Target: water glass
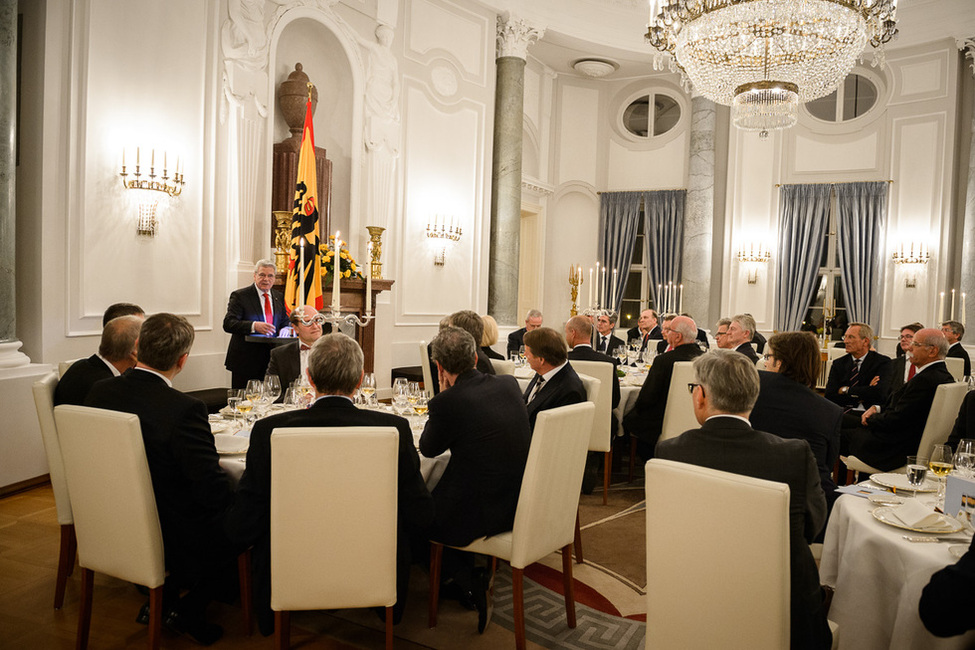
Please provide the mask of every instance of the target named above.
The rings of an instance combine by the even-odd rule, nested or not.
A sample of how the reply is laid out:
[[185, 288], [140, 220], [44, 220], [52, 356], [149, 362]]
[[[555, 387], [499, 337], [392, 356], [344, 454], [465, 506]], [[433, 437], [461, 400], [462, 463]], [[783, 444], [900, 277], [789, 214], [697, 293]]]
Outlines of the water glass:
[[263, 391], [268, 403], [273, 403], [281, 396], [282, 388], [279, 376], [274, 374], [265, 375]]
[[972, 478], [975, 471], [975, 439], [961, 439], [958, 444], [954, 458], [955, 466], [965, 478]]
[[907, 456], [907, 468], [906, 473], [909, 484], [914, 487], [920, 487], [924, 483], [928, 469], [929, 458], [917, 456]]

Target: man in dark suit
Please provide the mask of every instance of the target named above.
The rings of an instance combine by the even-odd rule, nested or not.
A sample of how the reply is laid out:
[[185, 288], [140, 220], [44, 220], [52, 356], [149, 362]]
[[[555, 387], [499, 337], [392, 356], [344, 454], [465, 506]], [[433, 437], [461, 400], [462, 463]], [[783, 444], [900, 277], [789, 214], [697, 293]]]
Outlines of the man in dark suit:
[[639, 317], [637, 326], [629, 329], [627, 332], [627, 344], [631, 345], [635, 342], [639, 342], [641, 346], [641, 352], [646, 349], [649, 340], [662, 339], [661, 329], [658, 323], [658, 319], [656, 311], [652, 309], [646, 309], [641, 312]]
[[717, 349], [699, 357], [694, 363], [696, 379], [692, 395], [695, 414], [702, 428], [686, 432], [679, 437], [660, 442], [656, 449], [657, 457], [787, 484], [790, 492], [791, 648], [828, 649], [831, 644], [831, 634], [827, 622], [817, 568], [808, 545], [823, 527], [826, 517], [826, 506], [814, 457], [806, 441], [786, 439], [753, 429], [747, 419], [759, 393], [759, 378], [754, 364], [732, 351]]
[[966, 395], [959, 410], [955, 423], [946, 443], [951, 447], [952, 451], [957, 451], [959, 441], [966, 438], [975, 439], [975, 391], [970, 391]]
[[958, 321], [950, 320], [941, 324], [941, 331], [945, 336], [949, 346], [947, 357], [964, 359], [964, 376], [967, 377], [971, 376], [971, 362], [969, 354], [964, 348], [961, 343], [965, 330], [964, 325]]
[[525, 320], [525, 326], [509, 334], [507, 342], [507, 355], [510, 359], [512, 352], [518, 353], [524, 343], [523, 339], [526, 333], [542, 326], [543, 320], [542, 313], [536, 309], [531, 309], [527, 314]]
[[529, 365], [536, 374], [529, 384], [524, 394], [530, 425], [533, 430], [538, 411], [587, 401], [587, 395], [582, 381], [568, 363], [566, 343], [561, 335], [553, 329], [543, 327], [527, 332], [524, 339], [526, 359]]
[[121, 316], [133, 315], [138, 317], [143, 321], [145, 317], [145, 311], [137, 304], [121, 302], [110, 305], [103, 314], [103, 328], [112, 320]]
[[[476, 312], [469, 310], [462, 310], [452, 314], [441, 322], [441, 331], [447, 326], [459, 327], [467, 332], [479, 342], [483, 337], [483, 322], [480, 316]], [[484, 374], [495, 375], [496, 371], [488, 355], [478, 346], [475, 369]], [[432, 344], [428, 344], [428, 353], [434, 396], [440, 393], [439, 377], [436, 364], [433, 359]]]
[[[440, 379], [441, 392], [429, 401], [429, 417], [419, 443], [421, 454], [432, 458], [449, 450], [452, 458], [433, 492], [436, 514], [430, 539], [451, 546], [465, 546], [476, 539], [511, 530], [530, 444], [530, 428], [526, 407], [515, 377], [486, 375], [473, 369], [477, 346], [473, 337], [461, 328], [451, 326], [442, 330], [432, 342], [433, 355]], [[483, 632], [488, 620], [487, 594], [489, 582], [483, 566], [475, 568], [472, 554], [448, 553], [445, 548], [445, 577], [455, 582], [459, 590], [472, 593], [479, 614], [478, 631]]]
[[847, 329], [843, 339], [848, 354], [836, 359], [832, 365], [824, 394], [827, 399], [839, 405], [846, 411], [862, 411], [874, 405], [882, 404], [889, 394], [889, 388], [892, 370], [890, 358], [870, 349], [873, 333], [868, 325], [861, 323], [852, 323]]
[[717, 347], [721, 349], [735, 349], [727, 335], [728, 329], [731, 323], [731, 318], [722, 318], [716, 323], [715, 338]]
[[970, 616], [975, 607], [975, 539], [973, 539], [967, 552], [956, 562], [934, 573], [922, 592], [919, 604], [919, 615], [926, 629], [939, 638], [960, 635], [975, 628], [975, 617]]
[[756, 328], [756, 324], [754, 318], [748, 314], [739, 314], [732, 317], [725, 338], [725, 344], [734, 350], [748, 357], [753, 363], [757, 363], [759, 357], [751, 344]]
[[916, 454], [937, 388], [941, 384], [955, 382], [943, 363], [948, 347], [945, 337], [938, 329], [922, 329], [916, 333], [912, 344], [914, 362], [918, 367], [918, 373], [900, 389], [891, 395], [882, 407], [872, 406], [861, 416], [861, 428], [844, 428], [841, 433], [841, 455], [852, 454], [867, 464], [884, 471], [889, 471], [904, 465], [907, 455]]
[[274, 263], [269, 260], [259, 260], [255, 266], [254, 275], [254, 284], [237, 290], [231, 293], [222, 327], [231, 337], [224, 365], [232, 374], [232, 388], [244, 388], [249, 379], [263, 379], [270, 359], [270, 345], [263, 342], [247, 342], [245, 337], [254, 335], [272, 337], [287, 324], [288, 318], [282, 296], [271, 290], [276, 276]]
[[307, 366], [307, 358], [312, 345], [321, 337], [323, 331], [324, 317], [312, 306], [307, 305], [303, 307], [294, 309], [288, 319], [299, 340], [275, 347], [271, 352], [267, 371], [268, 375], [278, 375], [282, 390], [282, 394], [277, 401], [282, 402], [286, 390], [294, 381], [302, 376]]
[[622, 339], [614, 335], [615, 326], [618, 318], [616, 312], [610, 311], [603, 311], [597, 316], [596, 323], [596, 328], [597, 332], [593, 348], [597, 351], [607, 355], [612, 356], [617, 348], [625, 345]]
[[673, 319], [678, 315], [669, 313], [664, 315], [663, 314], [661, 328], [662, 340], [657, 343], [657, 354], [661, 354], [673, 350], [669, 339], [671, 331], [671, 326]]
[[[162, 313], [147, 317], [140, 330], [137, 366], [120, 376], [99, 382], [91, 389], [86, 402], [87, 406], [137, 414], [139, 419], [162, 532], [168, 576], [166, 583], [164, 608], [171, 610], [164, 623], [179, 632], [186, 632], [202, 643], [213, 643], [223, 634], [220, 626], [205, 621], [205, 607], [214, 598], [228, 599], [235, 572], [235, 560], [238, 550], [223, 532], [224, 518], [234, 496], [231, 480], [220, 467], [205, 403], [171, 388], [172, 379], [184, 368], [194, 337], [193, 327], [183, 317]], [[190, 588], [176, 603], [180, 588]]]
[[915, 322], [901, 328], [896, 357], [891, 361], [890, 380], [888, 386], [889, 393], [895, 392], [916, 374], [917, 368], [912, 359], [911, 346], [915, 333], [924, 328], [922, 324]]
[[98, 352], [90, 357], [79, 360], [72, 364], [60, 379], [54, 392], [54, 405], [65, 404], [83, 405], [92, 386], [98, 381], [117, 376], [136, 365], [136, 347], [143, 318], [133, 315], [127, 315], [113, 319], [106, 324], [103, 330]]
[[420, 474], [419, 461], [408, 422], [404, 418], [386, 413], [357, 409], [350, 399], [363, 378], [363, 353], [356, 342], [342, 333], [324, 335], [313, 344], [308, 362], [308, 374], [317, 398], [308, 409], [286, 412], [257, 421], [251, 433], [246, 466], [226, 525], [232, 539], [243, 545], [253, 545], [254, 602], [261, 633], [269, 636], [274, 630], [273, 616], [270, 607], [270, 550], [271, 432], [279, 427], [393, 426], [399, 433], [397, 574], [397, 601], [393, 611], [395, 622], [401, 618], [406, 599], [410, 562], [408, 533], [425, 531], [433, 520], [433, 502]]
[[703, 353], [696, 341], [697, 326], [690, 317], [678, 316], [671, 320], [665, 328], [668, 343], [673, 349], [657, 356], [652, 364], [632, 410], [623, 418], [624, 432], [637, 437], [637, 450], [643, 460], [647, 460], [653, 457], [653, 451], [661, 433], [668, 393], [675, 363], [682, 361], [692, 361]]

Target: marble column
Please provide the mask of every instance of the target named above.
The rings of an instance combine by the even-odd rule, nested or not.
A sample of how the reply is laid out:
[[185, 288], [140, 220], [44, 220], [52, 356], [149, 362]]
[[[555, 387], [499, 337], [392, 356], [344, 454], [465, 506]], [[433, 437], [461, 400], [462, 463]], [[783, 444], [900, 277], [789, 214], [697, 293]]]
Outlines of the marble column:
[[23, 366], [29, 364], [29, 359], [18, 351], [22, 344], [16, 337], [15, 281], [16, 161], [15, 156], [16, 144], [17, 20], [17, 0], [0, 0], [0, 369]]
[[700, 328], [706, 328], [719, 316], [710, 313], [710, 290], [712, 282], [712, 250], [714, 215], [715, 133], [716, 114], [713, 102], [702, 96], [693, 96], [691, 103], [691, 126], [689, 146], [689, 178], [685, 209], [681, 282], [684, 286], [683, 310], [693, 316]]
[[493, 152], [489, 280], [488, 293], [488, 312], [502, 325], [517, 324], [520, 219], [521, 207], [522, 146], [524, 102], [524, 73], [528, 45], [541, 37], [541, 31], [507, 13], [498, 17], [497, 32], [497, 68]]
[[[973, 110], [972, 120], [970, 124], [970, 146], [966, 196], [963, 226], [963, 247], [961, 263], [961, 292], [966, 293], [966, 313], [961, 315], [967, 327], [975, 326], [975, 321], [968, 318], [968, 314], [975, 314], [975, 110]], [[961, 45], [971, 69], [971, 73], [975, 75], [975, 38], [968, 38]], [[970, 344], [973, 337], [969, 336], [967, 340]]]

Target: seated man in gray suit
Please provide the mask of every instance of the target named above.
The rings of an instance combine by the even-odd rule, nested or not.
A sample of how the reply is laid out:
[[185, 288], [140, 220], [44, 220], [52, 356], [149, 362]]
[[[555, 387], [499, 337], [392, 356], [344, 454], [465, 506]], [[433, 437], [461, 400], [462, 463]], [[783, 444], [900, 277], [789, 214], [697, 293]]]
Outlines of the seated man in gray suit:
[[544, 410], [586, 401], [587, 395], [583, 383], [567, 360], [567, 346], [561, 334], [550, 328], [542, 327], [526, 333], [524, 337], [525, 353], [528, 364], [537, 373], [529, 384], [524, 394], [530, 425], [533, 430], [538, 411]]
[[267, 371], [267, 375], [278, 375], [282, 389], [282, 394], [277, 401], [282, 402], [286, 389], [297, 379], [303, 377], [307, 367], [307, 358], [312, 345], [322, 336], [325, 319], [313, 306], [306, 306], [294, 309], [290, 315], [289, 320], [298, 340], [274, 348], [271, 352]]
[[971, 361], [968, 353], [961, 344], [965, 331], [964, 325], [958, 321], [950, 320], [942, 323], [940, 329], [945, 336], [949, 346], [947, 357], [960, 358], [964, 360], [963, 372], [965, 377], [971, 376]]
[[791, 644], [791, 648], [825, 649], [831, 647], [831, 634], [827, 622], [817, 567], [808, 546], [823, 526], [826, 518], [826, 505], [814, 456], [806, 440], [783, 438], [753, 429], [747, 419], [759, 395], [759, 379], [755, 364], [737, 352], [717, 348], [694, 360], [696, 380], [692, 395], [694, 411], [701, 428], [685, 432], [679, 437], [660, 442], [656, 448], [656, 457], [787, 484], [790, 490]]

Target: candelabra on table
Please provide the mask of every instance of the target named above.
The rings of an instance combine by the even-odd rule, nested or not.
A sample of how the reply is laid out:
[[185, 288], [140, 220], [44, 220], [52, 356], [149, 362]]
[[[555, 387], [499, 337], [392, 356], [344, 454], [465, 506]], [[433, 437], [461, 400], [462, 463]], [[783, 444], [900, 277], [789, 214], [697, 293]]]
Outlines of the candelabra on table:
[[578, 308], [577, 304], [579, 287], [583, 282], [581, 267], [575, 267], [570, 265], [569, 278], [570, 292], [572, 304], [570, 311], [570, 316], [576, 316], [578, 313]]

